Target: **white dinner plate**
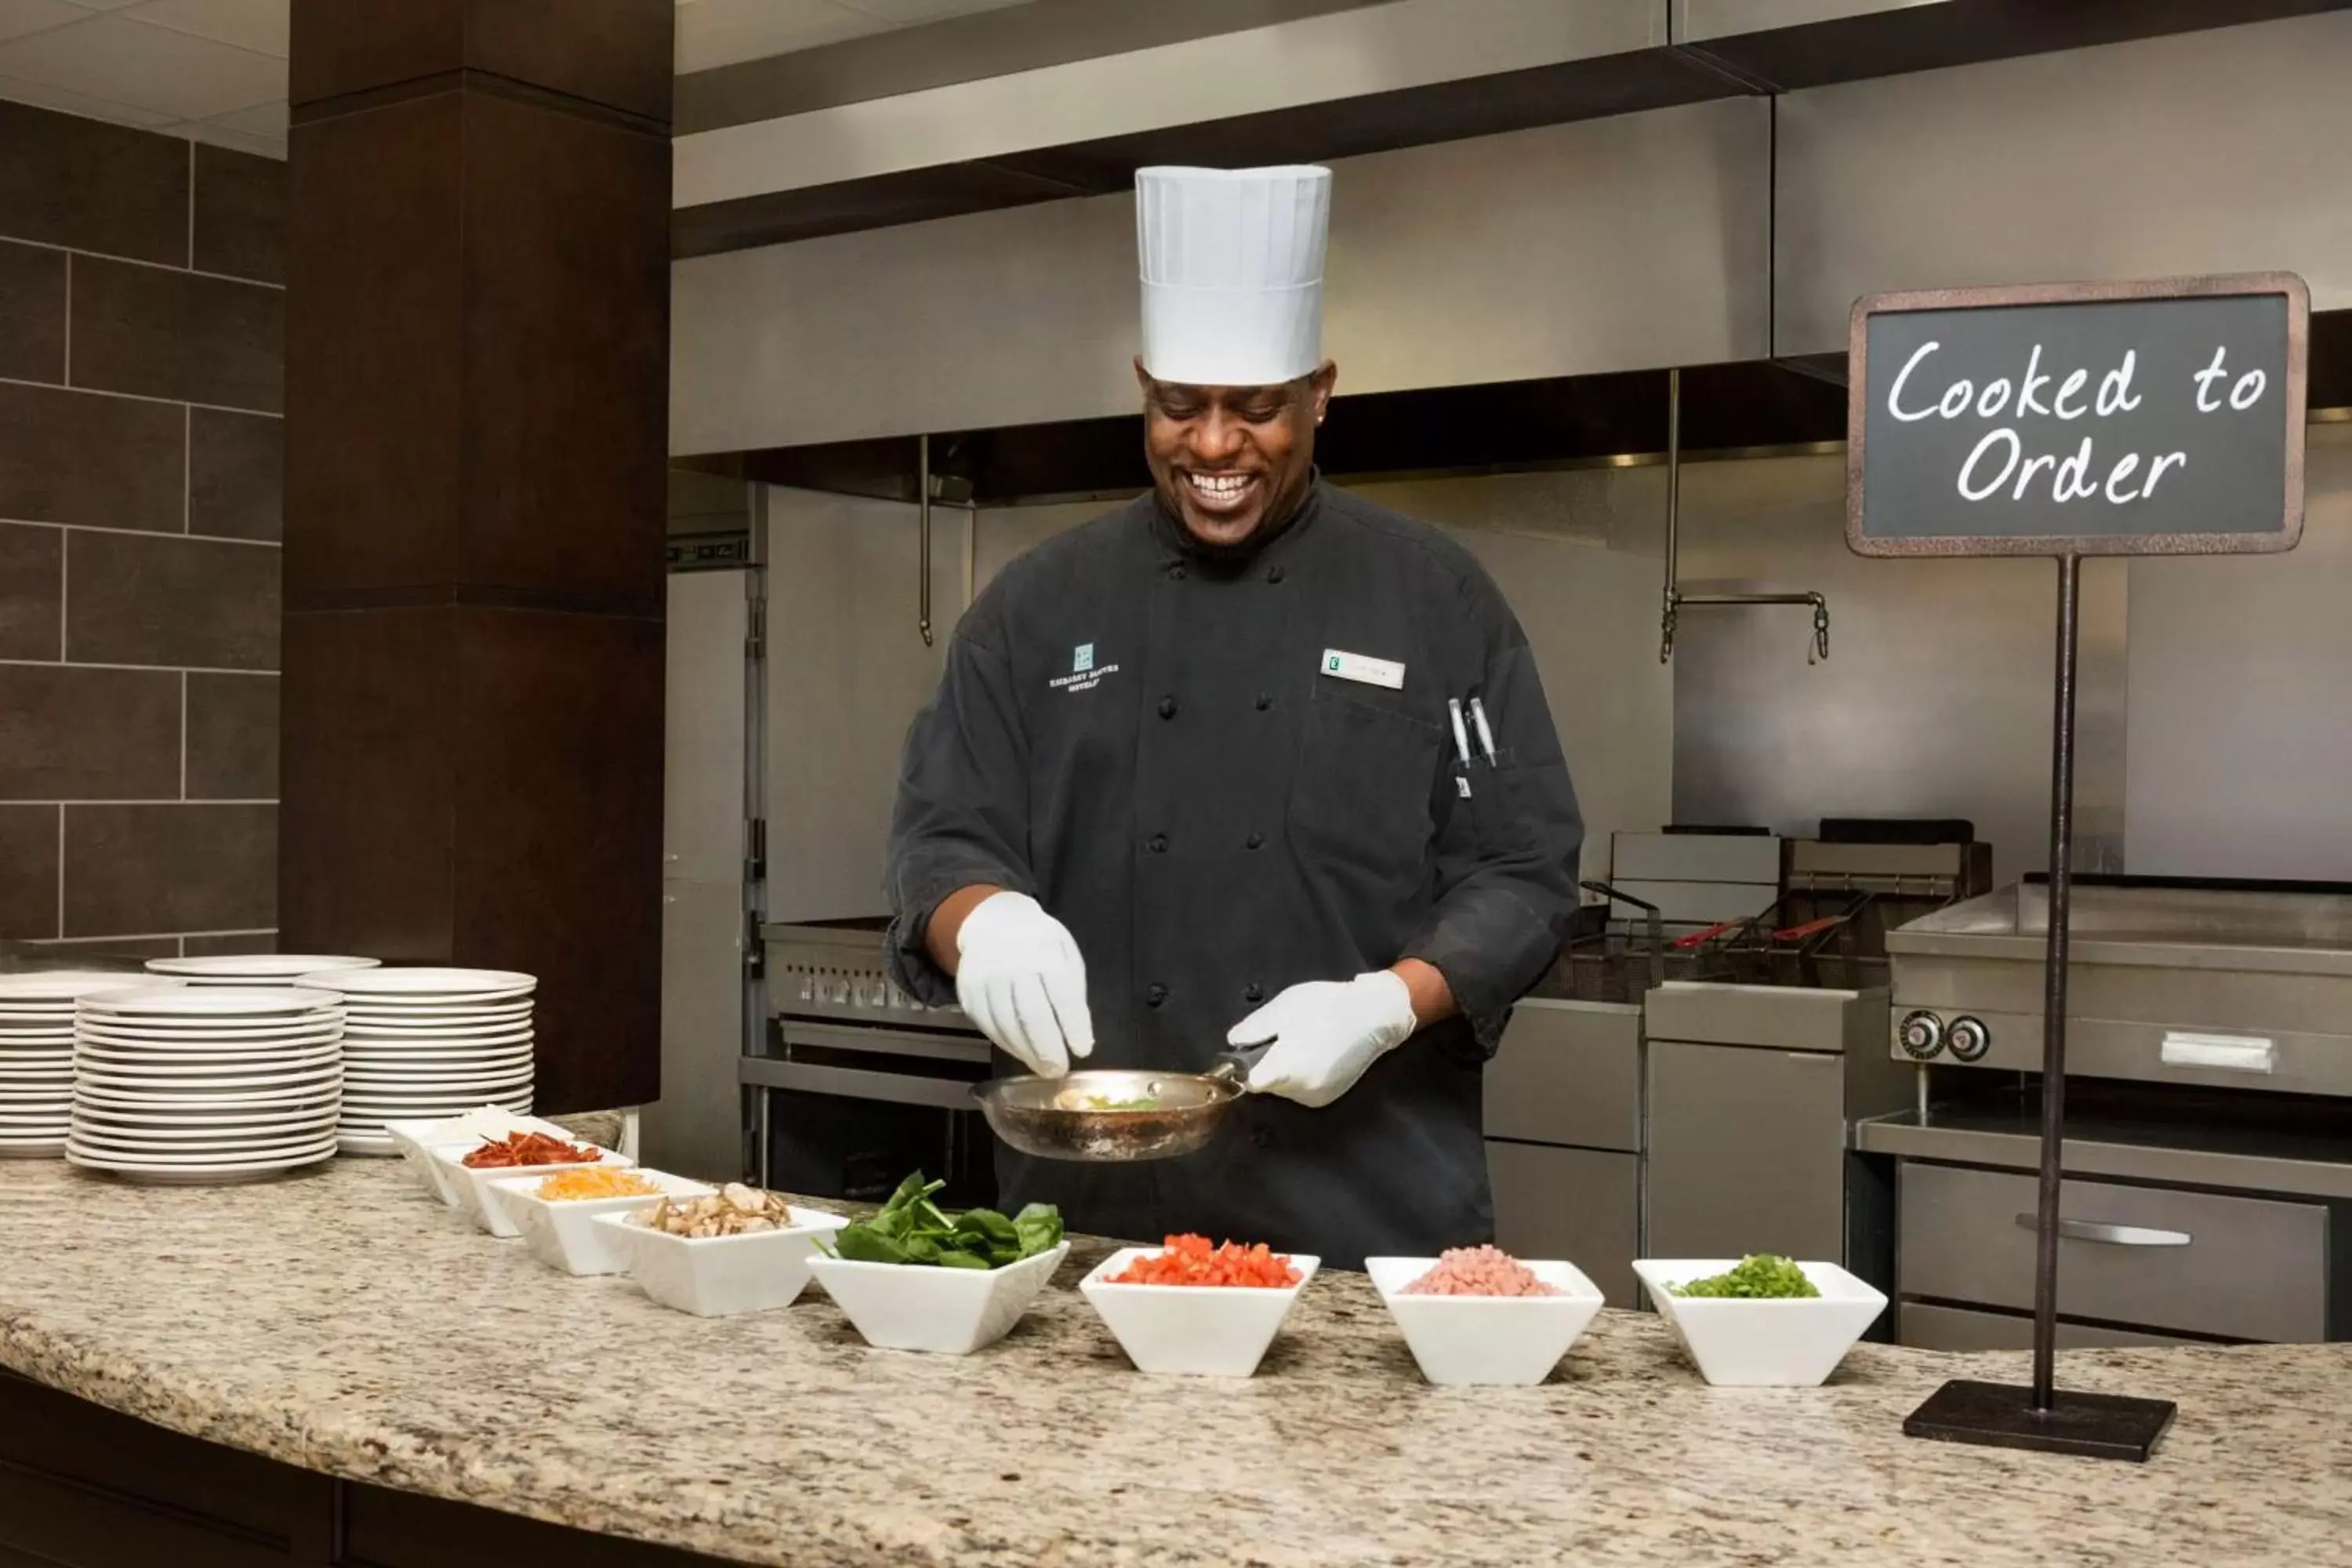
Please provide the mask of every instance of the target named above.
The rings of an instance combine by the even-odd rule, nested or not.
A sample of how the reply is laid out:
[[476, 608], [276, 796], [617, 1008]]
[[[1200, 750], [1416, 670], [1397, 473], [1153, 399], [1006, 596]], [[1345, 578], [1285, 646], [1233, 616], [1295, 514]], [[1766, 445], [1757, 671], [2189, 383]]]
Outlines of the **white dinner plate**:
[[82, 1168], [158, 1184], [206, 1184], [276, 1175], [331, 1158], [336, 1145], [330, 1139], [293, 1155], [259, 1159], [236, 1155], [220, 1163], [160, 1162], [145, 1159], [126, 1159], [77, 1150], [69, 1142], [61, 1148], [68, 1163]]
[[480, 1041], [451, 1041], [434, 1039], [391, 1041], [364, 1037], [345, 1037], [341, 1042], [352, 1055], [380, 1061], [444, 1061], [507, 1056], [531, 1051], [536, 1036], [527, 1033], [511, 1038]]
[[446, 1074], [477, 1072], [533, 1060], [536, 1048], [529, 1040], [499, 1046], [484, 1051], [445, 1052], [429, 1055], [404, 1053], [375, 1053], [346, 1050], [347, 1060], [360, 1071], [377, 1074], [411, 1073]]
[[79, 1125], [67, 1131], [68, 1149], [103, 1157], [164, 1164], [203, 1165], [228, 1162], [278, 1159], [299, 1155], [323, 1143], [331, 1145], [336, 1134], [331, 1127], [274, 1141], [223, 1139], [204, 1142], [160, 1146], [91, 1138]]
[[225, 983], [239, 979], [288, 981], [312, 973], [378, 967], [380, 959], [346, 955], [274, 954], [213, 955], [148, 959], [145, 967], [152, 973], [185, 977], [194, 982]]
[[526, 995], [521, 1002], [502, 1002], [495, 1006], [371, 1006], [357, 995], [342, 1008], [348, 1017], [394, 1030], [433, 1030], [445, 1025], [467, 1025], [471, 1023], [506, 1023], [507, 1018], [528, 1018], [539, 1004]]
[[251, 1130], [311, 1125], [322, 1120], [332, 1121], [340, 1115], [340, 1103], [333, 1100], [278, 1107], [252, 1108], [190, 1116], [169, 1109], [127, 1110], [79, 1101], [71, 1109], [75, 1121], [117, 1128], [126, 1132], [152, 1130], [191, 1131], [200, 1129], [217, 1129], [231, 1132]]
[[385, 1123], [415, 1120], [436, 1120], [465, 1114], [486, 1104], [520, 1115], [531, 1114], [533, 1094], [527, 1090], [509, 1094], [431, 1096], [409, 1098], [372, 1097], [346, 1095], [342, 1113], [346, 1124], [360, 1122]]
[[312, 1143], [334, 1131], [335, 1117], [314, 1118], [304, 1123], [251, 1128], [131, 1129], [96, 1123], [78, 1115], [71, 1121], [68, 1138], [89, 1148], [170, 1156], [186, 1152], [211, 1153], [236, 1152], [271, 1153]]
[[343, 1074], [343, 1083], [361, 1093], [409, 1093], [409, 1089], [425, 1093], [466, 1093], [466, 1089], [489, 1093], [505, 1089], [517, 1089], [531, 1082], [531, 1065], [526, 1063], [520, 1068], [504, 1068], [497, 1072], [436, 1072], [433, 1074], [373, 1074], [367, 1072]]
[[259, 1113], [266, 1117], [341, 1102], [331, 1089], [303, 1090], [300, 1096], [221, 1096], [194, 1106], [185, 1096], [117, 1096], [110, 1092], [101, 1100], [87, 1083], [73, 1090], [73, 1102], [111, 1114], [128, 1114], [131, 1117], [171, 1117], [176, 1121], [196, 1121]]
[[307, 1066], [296, 1070], [244, 1074], [229, 1077], [174, 1077], [119, 1071], [92, 1065], [78, 1068], [75, 1078], [77, 1089], [86, 1085], [118, 1091], [206, 1096], [278, 1089], [331, 1088], [341, 1081], [341, 1061], [331, 1061], [322, 1066]]
[[175, 984], [172, 986], [90, 992], [78, 997], [78, 1006], [84, 1016], [93, 1013], [154, 1018], [258, 1018], [338, 1008], [341, 998], [332, 993], [297, 987], [190, 987]]
[[346, 1058], [346, 1073], [362, 1085], [373, 1082], [396, 1086], [423, 1080], [466, 1078], [469, 1079], [527, 1076], [535, 1068], [535, 1058], [528, 1052], [491, 1060], [443, 1063], [373, 1063], [361, 1059]]
[[58, 970], [0, 975], [0, 1005], [12, 1006], [69, 1000], [91, 992], [146, 985], [157, 988], [177, 987], [183, 984], [177, 980], [147, 976], [132, 972]]
[[333, 1066], [337, 1058], [328, 1056], [292, 1061], [280, 1057], [224, 1054], [184, 1066], [157, 1070], [145, 1059], [103, 1057], [86, 1048], [76, 1063], [77, 1074], [94, 1069], [121, 1076], [145, 1078], [162, 1087], [174, 1088], [221, 1077], [247, 1077], [280, 1071], [314, 1073]]
[[214, 1051], [143, 1051], [138, 1047], [121, 1047], [99, 1039], [87, 1039], [73, 1048], [74, 1064], [97, 1063], [116, 1072], [168, 1072], [172, 1074], [200, 1074], [229, 1065], [233, 1068], [310, 1068], [343, 1059], [343, 1040], [325, 1039], [286, 1048], [224, 1047]]
[[0, 1059], [0, 1086], [15, 1080], [37, 1080], [63, 1074], [69, 1076], [72, 1070], [73, 1054], [69, 1048], [47, 1053], [18, 1053]]
[[226, 1036], [282, 1037], [304, 1033], [341, 1029], [344, 1020], [336, 1009], [321, 1009], [308, 1014], [234, 1019], [191, 1020], [88, 1013], [77, 1019], [77, 1030], [100, 1029], [147, 1038], [197, 1040]]
[[429, 1025], [412, 1027], [389, 1026], [347, 1018], [343, 1024], [347, 1033], [388, 1043], [406, 1041], [427, 1043], [439, 1039], [464, 1041], [531, 1033], [536, 1024], [532, 1016], [526, 1015], [509, 1018], [475, 1022]]
[[224, 1056], [243, 1056], [269, 1064], [325, 1051], [342, 1051], [343, 1040], [335, 1035], [311, 1035], [306, 1039], [210, 1039], [194, 1047], [162, 1047], [147, 1039], [117, 1039], [111, 1035], [83, 1035], [74, 1051], [95, 1051], [134, 1063], [207, 1063]]
[[394, 967], [328, 973], [318, 976], [317, 983], [353, 996], [395, 996], [413, 999], [527, 994], [539, 984], [535, 976], [516, 972], [450, 967]]

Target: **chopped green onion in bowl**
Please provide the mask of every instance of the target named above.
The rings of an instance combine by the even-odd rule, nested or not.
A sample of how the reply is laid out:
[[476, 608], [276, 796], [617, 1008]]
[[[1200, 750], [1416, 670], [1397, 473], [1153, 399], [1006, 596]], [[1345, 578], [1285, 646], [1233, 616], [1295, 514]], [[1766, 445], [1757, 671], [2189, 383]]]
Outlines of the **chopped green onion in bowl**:
[[1675, 1296], [1684, 1298], [1785, 1299], [1817, 1298], [1821, 1293], [1794, 1260], [1777, 1255], [1748, 1255], [1729, 1271], [1669, 1288]]

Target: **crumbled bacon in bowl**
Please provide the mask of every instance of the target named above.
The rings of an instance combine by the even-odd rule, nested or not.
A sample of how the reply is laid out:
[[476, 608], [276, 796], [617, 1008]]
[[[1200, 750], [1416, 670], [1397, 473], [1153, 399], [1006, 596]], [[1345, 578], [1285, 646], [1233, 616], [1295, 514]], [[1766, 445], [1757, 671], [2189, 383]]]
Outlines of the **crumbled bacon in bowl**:
[[1562, 1293], [1555, 1287], [1545, 1283], [1519, 1261], [1491, 1245], [1444, 1250], [1435, 1266], [1403, 1289], [1403, 1295], [1529, 1297], [1555, 1296]]
[[475, 1170], [517, 1168], [565, 1164], [593, 1164], [604, 1158], [601, 1151], [591, 1146], [574, 1145], [561, 1139], [536, 1132], [518, 1132], [499, 1140], [487, 1142], [463, 1157], [462, 1164]]

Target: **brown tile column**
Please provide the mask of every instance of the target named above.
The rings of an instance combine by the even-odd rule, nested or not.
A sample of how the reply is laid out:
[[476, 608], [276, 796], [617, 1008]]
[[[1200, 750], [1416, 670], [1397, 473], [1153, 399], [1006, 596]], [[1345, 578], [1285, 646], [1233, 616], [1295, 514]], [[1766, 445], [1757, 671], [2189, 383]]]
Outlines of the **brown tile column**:
[[281, 947], [526, 970], [539, 974], [539, 1101], [550, 1111], [641, 1103], [657, 1097], [669, 117], [674, 0], [293, 0], [280, 879]]

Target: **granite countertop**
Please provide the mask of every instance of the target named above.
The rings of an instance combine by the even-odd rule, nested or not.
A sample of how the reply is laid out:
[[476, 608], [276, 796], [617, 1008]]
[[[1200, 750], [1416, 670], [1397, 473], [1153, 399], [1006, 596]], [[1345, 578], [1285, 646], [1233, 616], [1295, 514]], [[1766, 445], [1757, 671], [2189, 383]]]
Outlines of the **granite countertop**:
[[969, 1360], [870, 1352], [815, 1289], [791, 1310], [706, 1322], [655, 1308], [625, 1279], [569, 1279], [424, 1197], [395, 1163], [347, 1162], [272, 1185], [203, 1190], [127, 1187], [46, 1163], [0, 1163], [0, 1365], [163, 1426], [331, 1474], [757, 1563], [1002, 1564], [1167, 1563], [1672, 1565], [1832, 1562], [1925, 1565], [2250, 1563], [2332, 1561], [2352, 1527], [2351, 1346], [2069, 1352], [2062, 1385], [2176, 1397], [2180, 1417], [2148, 1467], [1906, 1441], [1900, 1417], [1948, 1375], [2021, 1379], [2022, 1359], [1859, 1347], [1830, 1386], [1803, 1392], [1708, 1389], [1650, 1317], [1605, 1312], [1551, 1383], [1535, 1389], [1438, 1390], [1426, 1386], [1363, 1278], [1328, 1273], [1312, 1283], [1257, 1378], [1241, 1383], [1141, 1377], [1074, 1290], [1078, 1256], [1009, 1340]]

